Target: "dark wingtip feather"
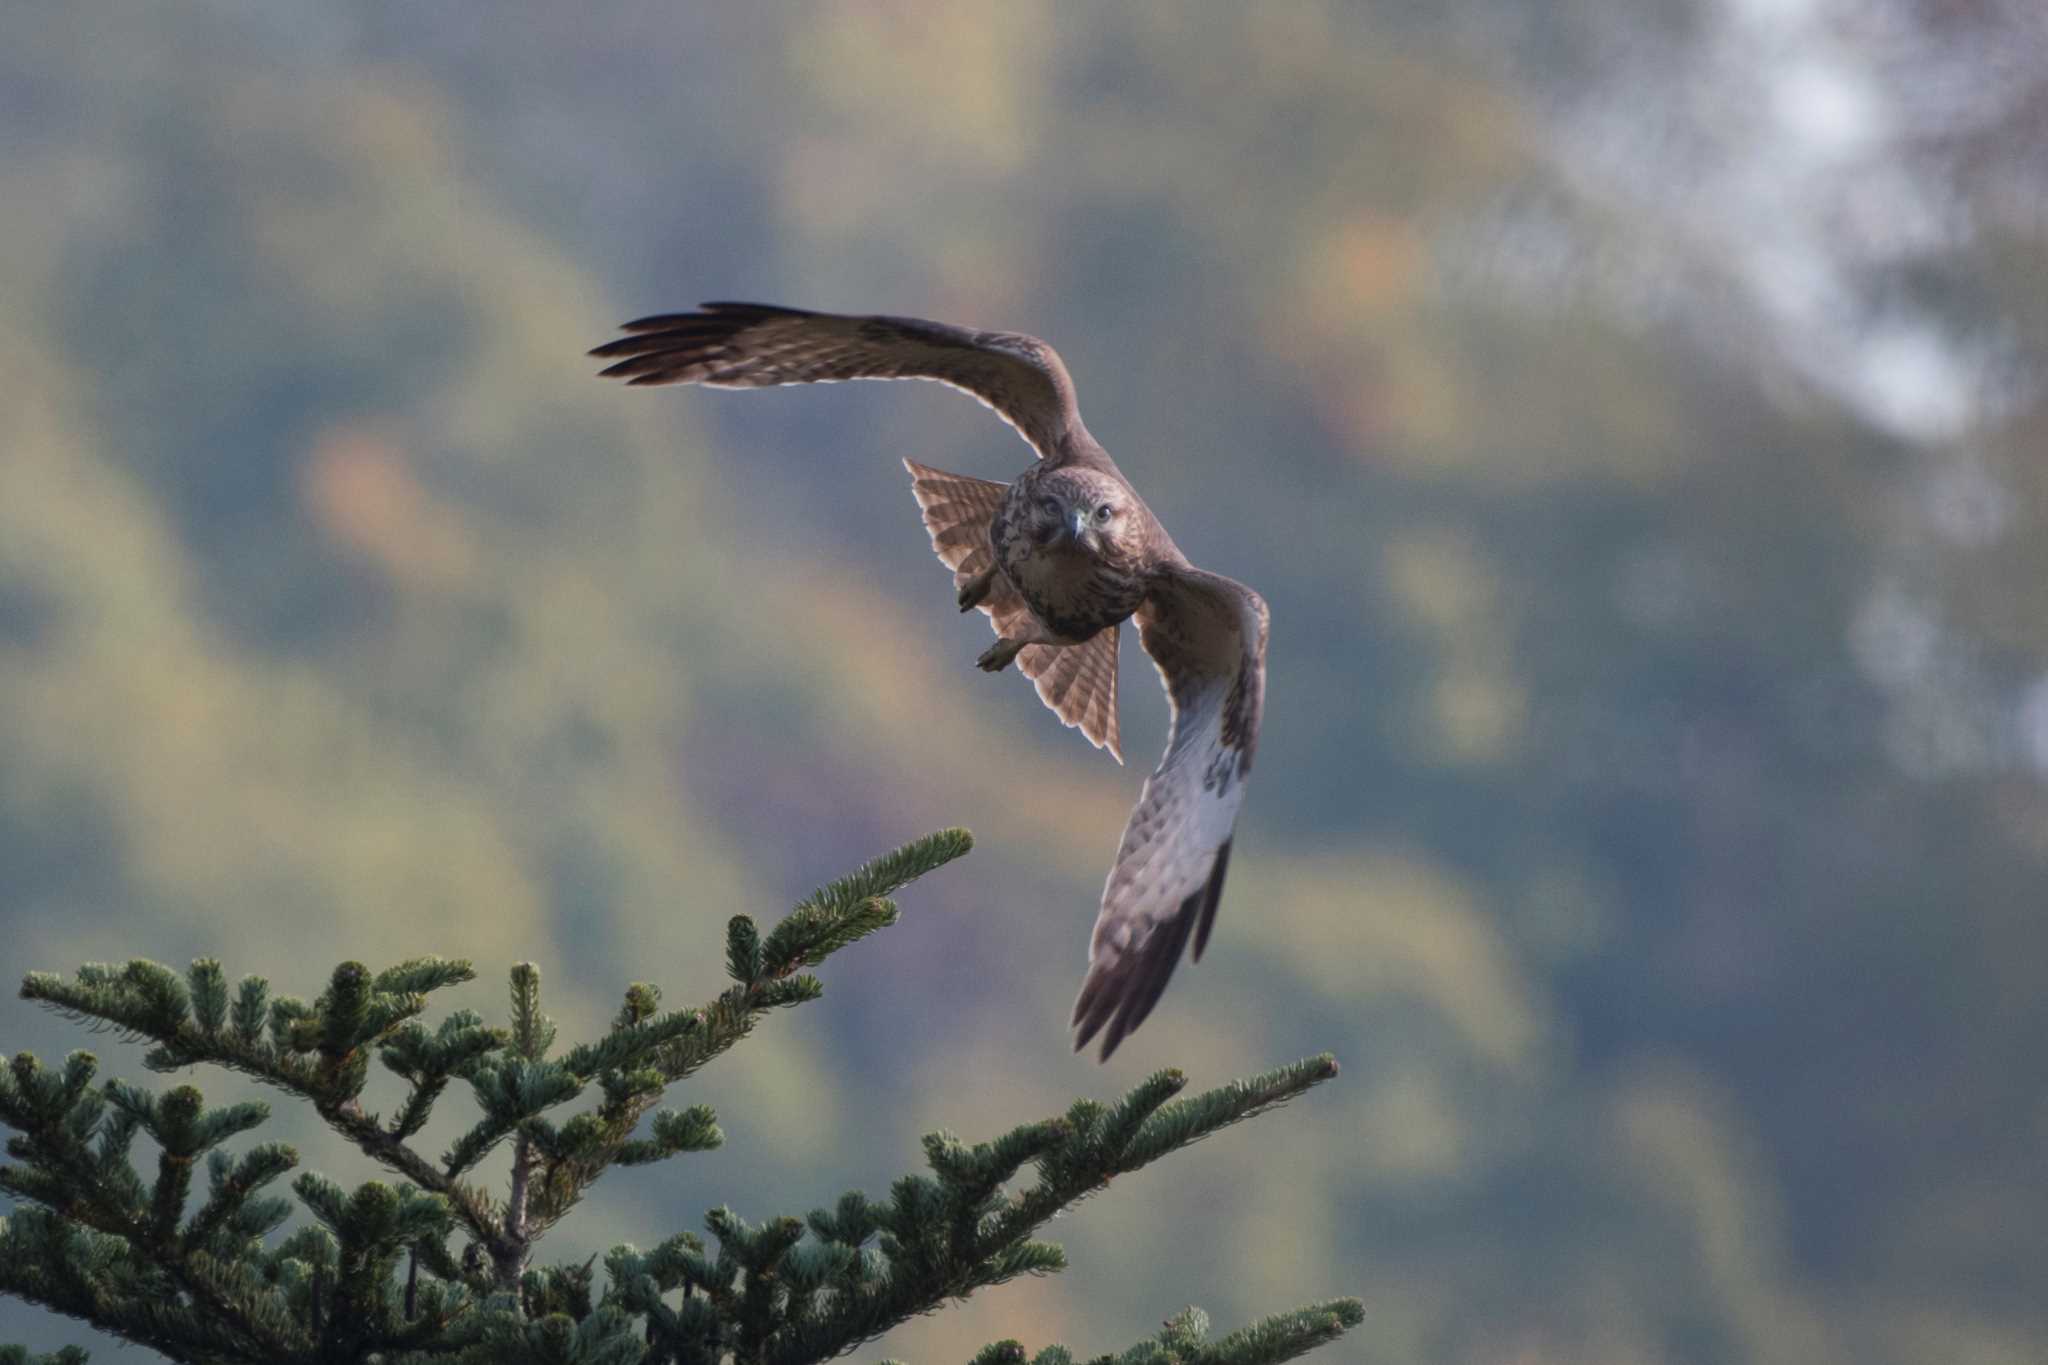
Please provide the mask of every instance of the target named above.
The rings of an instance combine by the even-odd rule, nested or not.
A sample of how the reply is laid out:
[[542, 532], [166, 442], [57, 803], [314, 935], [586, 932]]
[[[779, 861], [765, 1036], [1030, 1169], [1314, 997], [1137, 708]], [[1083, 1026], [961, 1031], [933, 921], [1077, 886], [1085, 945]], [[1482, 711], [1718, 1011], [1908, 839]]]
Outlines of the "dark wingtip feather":
[[1078, 1030], [1074, 1050], [1081, 1051], [1099, 1031], [1104, 1034], [1098, 1061], [1106, 1062], [1123, 1040], [1143, 1023], [1163, 995], [1196, 922], [1205, 890], [1185, 899], [1171, 920], [1155, 925], [1138, 947], [1110, 962], [1092, 967], [1074, 1007], [1073, 1024]]
[[1226, 839], [1220, 846], [1214, 860], [1209, 877], [1201, 893], [1202, 901], [1191, 957], [1193, 961], [1200, 962], [1215, 921], [1232, 846], [1232, 840]]
[[812, 311], [762, 303], [733, 301], [707, 301], [699, 305], [701, 313], [717, 315], [743, 315], [756, 317], [775, 316], [817, 316]]
[[643, 334], [651, 332], [694, 328], [716, 323], [717, 320], [700, 313], [666, 313], [640, 317], [621, 324], [619, 330], [629, 334]]
[[659, 356], [634, 355], [613, 363], [599, 372], [600, 378], [620, 378], [647, 373], [667, 367], [671, 362]]
[[[621, 378], [655, 366], [671, 368], [703, 356], [758, 322], [771, 317], [811, 316], [803, 311], [770, 305], [733, 302], [703, 303], [699, 311], [648, 315], [622, 323], [619, 330], [625, 335], [588, 350], [589, 357], [623, 360], [602, 372], [600, 377]], [[674, 378], [631, 381], [643, 383], [684, 382]]]

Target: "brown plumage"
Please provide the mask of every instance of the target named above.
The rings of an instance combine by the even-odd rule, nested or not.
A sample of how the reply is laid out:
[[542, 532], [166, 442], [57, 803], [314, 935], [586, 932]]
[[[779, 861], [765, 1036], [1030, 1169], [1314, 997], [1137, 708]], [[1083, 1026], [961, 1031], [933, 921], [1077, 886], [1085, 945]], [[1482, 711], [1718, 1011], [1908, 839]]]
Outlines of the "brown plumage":
[[905, 462], [934, 550], [954, 575], [959, 607], [987, 612], [999, 639], [977, 662], [991, 672], [1015, 662], [1061, 720], [1122, 761], [1115, 705], [1119, 624], [1135, 616], [1140, 642], [1159, 670], [1173, 716], [1166, 754], [1144, 784], [1107, 880], [1091, 943], [1089, 968], [1073, 1012], [1077, 1051], [1100, 1033], [1104, 1061], [1155, 1006], [1188, 943], [1199, 961], [1213, 925], [1262, 713], [1268, 616], [1264, 601], [1247, 586], [1192, 567], [1081, 421], [1071, 380], [1055, 351], [1037, 338], [907, 318], [824, 314], [752, 304], [710, 303], [697, 312], [651, 316], [624, 325], [625, 336], [590, 352], [613, 362], [602, 373], [636, 386], [690, 383], [733, 388], [858, 379], [930, 378], [971, 394], [1016, 428], [1041, 458], [1007, 486]]

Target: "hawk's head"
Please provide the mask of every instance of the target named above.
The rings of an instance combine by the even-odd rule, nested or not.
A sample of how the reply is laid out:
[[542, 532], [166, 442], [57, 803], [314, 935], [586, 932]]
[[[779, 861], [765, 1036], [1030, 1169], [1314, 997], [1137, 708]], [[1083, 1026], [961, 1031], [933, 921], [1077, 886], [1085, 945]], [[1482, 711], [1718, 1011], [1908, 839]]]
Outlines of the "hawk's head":
[[1050, 471], [1037, 482], [1029, 532], [1034, 542], [1048, 549], [1068, 551], [1114, 562], [1132, 558], [1138, 548], [1139, 530], [1135, 499], [1120, 481], [1097, 471], [1083, 468], [1066, 468]]

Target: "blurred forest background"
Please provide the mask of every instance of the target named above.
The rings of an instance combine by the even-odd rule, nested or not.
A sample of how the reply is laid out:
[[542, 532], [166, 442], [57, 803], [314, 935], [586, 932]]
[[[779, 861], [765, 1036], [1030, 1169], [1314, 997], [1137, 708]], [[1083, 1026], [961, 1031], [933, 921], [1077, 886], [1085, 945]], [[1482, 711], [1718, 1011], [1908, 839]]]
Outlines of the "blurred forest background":
[[[2034, 0], [1599, 0], [1213, 6], [246, 3], [10, 4], [0, 31], [0, 940], [6, 974], [140, 954], [179, 965], [202, 953], [310, 994], [340, 958], [469, 955], [485, 973], [467, 1003], [495, 1011], [506, 965], [536, 958], [565, 1030], [595, 1028], [635, 977], [686, 1003], [716, 991], [723, 919], [776, 911], [858, 860], [950, 822], [978, 833], [976, 854], [907, 894], [905, 923], [828, 968], [828, 993], [683, 1090], [719, 1107], [728, 1147], [650, 1176], [622, 1171], [547, 1247], [555, 1257], [660, 1238], [723, 1200], [756, 1218], [887, 1185], [937, 1125], [979, 1137], [1179, 1063], [1202, 1085], [1328, 1047], [1346, 1064], [1340, 1085], [1119, 1187], [1058, 1225], [1077, 1271], [988, 1293], [868, 1351], [942, 1362], [1004, 1335], [1106, 1350], [1195, 1300], [1228, 1325], [1317, 1296], [1362, 1293], [1369, 1319], [1340, 1349], [1369, 1362], [2029, 1362], [2048, 1359], [2048, 921], [2048, 390], [2048, 13]], [[929, 553], [898, 457], [1008, 479], [1029, 452], [979, 408], [934, 385], [636, 393], [596, 381], [583, 354], [620, 319], [709, 297], [918, 314], [1042, 334], [1065, 353], [1091, 424], [1197, 563], [1258, 585], [1273, 605], [1270, 710], [1217, 940], [1106, 1072], [1068, 1054], [1064, 1024], [1109, 854], [1165, 723], [1150, 670], [1126, 640], [1126, 770], [1060, 728], [1020, 681], [971, 668], [987, 639]], [[18, 1002], [0, 1007], [5, 1045], [61, 1055], [78, 1033]], [[54, 1346], [79, 1329], [7, 1302], [0, 1337]], [[350, 1183], [373, 1174], [290, 1114], [311, 1166]], [[100, 1038], [111, 1071], [140, 1076], [138, 1051]]]

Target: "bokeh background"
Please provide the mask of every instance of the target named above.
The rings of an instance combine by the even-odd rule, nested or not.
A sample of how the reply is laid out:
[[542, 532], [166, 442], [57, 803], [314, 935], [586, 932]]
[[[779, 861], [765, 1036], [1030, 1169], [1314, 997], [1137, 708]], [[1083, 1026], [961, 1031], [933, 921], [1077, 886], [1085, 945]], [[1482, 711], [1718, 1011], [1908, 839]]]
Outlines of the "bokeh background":
[[[662, 1237], [722, 1201], [756, 1218], [887, 1185], [930, 1127], [981, 1137], [1177, 1063], [1206, 1084], [1328, 1047], [1346, 1064], [1340, 1083], [1126, 1182], [1054, 1225], [1077, 1267], [914, 1324], [861, 1355], [956, 1361], [995, 1336], [1120, 1348], [1190, 1300], [1229, 1326], [1316, 1296], [1363, 1294], [1368, 1323], [1326, 1357], [1381, 1362], [2030, 1362], [2048, 1358], [2048, 923], [2048, 399], [2048, 21], [2036, 0], [1719, 0], [1191, 5], [174, 3], [8, 5], [0, 39], [0, 968], [208, 954], [310, 995], [337, 960], [468, 955], [486, 974], [461, 1000], [494, 1010], [510, 962], [537, 959], [565, 1030], [594, 1028], [633, 978], [689, 1003], [720, 987], [720, 924], [738, 909], [766, 916], [867, 856], [953, 822], [977, 832], [975, 854], [905, 894], [903, 924], [829, 965], [825, 1000], [782, 1018], [678, 1095], [719, 1106], [725, 1149], [612, 1180], [548, 1245], [558, 1257]], [[1126, 770], [1060, 728], [1019, 680], [974, 671], [986, 626], [954, 614], [897, 458], [1006, 479], [1029, 453], [983, 411], [934, 385], [634, 393], [595, 381], [582, 354], [622, 318], [724, 297], [943, 317], [1050, 337], [1075, 373], [1090, 422], [1196, 562], [1259, 586], [1274, 617], [1268, 723], [1215, 943], [1107, 1070], [1068, 1054], [1063, 1026], [1105, 867], [1165, 720], [1148, 667], [1126, 640]], [[81, 1035], [19, 1002], [0, 1008], [2, 1042], [60, 1055]], [[351, 1183], [375, 1173], [285, 1111], [310, 1165]], [[82, 1332], [7, 1301], [0, 1338], [53, 1346]], [[138, 1050], [97, 1038], [112, 1071], [140, 1075]]]

